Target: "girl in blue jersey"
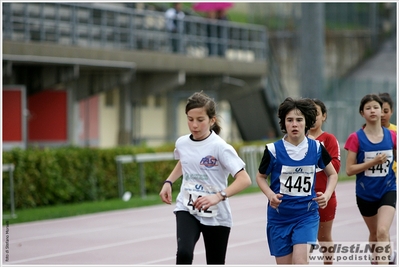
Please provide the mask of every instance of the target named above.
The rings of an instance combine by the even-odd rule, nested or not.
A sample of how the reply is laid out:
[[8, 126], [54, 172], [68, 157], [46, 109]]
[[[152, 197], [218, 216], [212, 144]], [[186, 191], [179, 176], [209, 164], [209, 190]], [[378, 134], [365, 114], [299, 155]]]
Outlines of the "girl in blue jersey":
[[[396, 132], [381, 126], [381, 118], [383, 102], [379, 96], [375, 94], [368, 94], [362, 98], [360, 103], [359, 112], [366, 122], [362, 128], [355, 132], [350, 134], [345, 144], [344, 148], [348, 151], [346, 163], [346, 172], [348, 176], [356, 175], [356, 200], [358, 208], [369, 230], [369, 242], [380, 242], [382, 246], [385, 241], [388, 246], [390, 239], [389, 231], [395, 214], [396, 206], [396, 180], [392, 165], [396, 157]], [[384, 255], [373, 254], [381, 257], [372, 259], [372, 264], [377, 262], [382, 264], [393, 263], [396, 257], [392, 251], [386, 255], [386, 260], [382, 260]]]
[[[271, 255], [275, 256], [276, 264], [307, 264], [311, 244], [316, 243], [319, 224], [319, 218], [318, 207], [325, 208], [336, 187], [338, 176], [331, 162], [331, 158], [326, 149], [319, 142], [306, 137], [306, 133], [315, 123], [318, 110], [311, 99], [301, 99], [295, 100], [289, 97], [280, 104], [278, 112], [280, 128], [285, 135], [282, 139], [274, 143], [267, 144], [258, 171], [256, 178], [259, 187], [268, 199], [269, 203], [267, 210], [267, 237]], [[323, 168], [328, 178], [328, 183], [325, 192], [314, 192], [316, 167]], [[270, 184], [266, 181], [270, 174]]]

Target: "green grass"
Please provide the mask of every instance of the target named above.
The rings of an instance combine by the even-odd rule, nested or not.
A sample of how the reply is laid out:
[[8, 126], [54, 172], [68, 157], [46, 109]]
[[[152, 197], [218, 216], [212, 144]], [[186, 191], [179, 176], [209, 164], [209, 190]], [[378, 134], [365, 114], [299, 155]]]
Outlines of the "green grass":
[[[58, 218], [101, 212], [124, 209], [155, 205], [163, 203], [158, 195], [149, 195], [143, 199], [139, 196], [133, 197], [128, 201], [126, 202], [121, 199], [115, 199], [92, 202], [87, 202], [43, 207], [16, 210], [16, 218], [8, 218], [3, 215], [3, 226], [7, 222], [11, 224]], [[10, 214], [6, 211], [3, 211], [3, 214]]]
[[[61, 205], [46, 207], [42, 207], [27, 209], [16, 210], [17, 218], [8, 218], [9, 210], [3, 210], [3, 225], [8, 224], [8, 225], [12, 224], [60, 218], [101, 212], [133, 208], [162, 204], [163, 203], [158, 195], [149, 195], [143, 199], [139, 196], [134, 196], [128, 201], [124, 201], [120, 199], [115, 199], [103, 201], [78, 203], [74, 204]], [[251, 186], [238, 194], [245, 194], [249, 193], [260, 192], [260, 189], [256, 186]], [[340, 181], [353, 180], [355, 177], [340, 177]], [[173, 193], [173, 200], [175, 201], [178, 191], [175, 189]]]

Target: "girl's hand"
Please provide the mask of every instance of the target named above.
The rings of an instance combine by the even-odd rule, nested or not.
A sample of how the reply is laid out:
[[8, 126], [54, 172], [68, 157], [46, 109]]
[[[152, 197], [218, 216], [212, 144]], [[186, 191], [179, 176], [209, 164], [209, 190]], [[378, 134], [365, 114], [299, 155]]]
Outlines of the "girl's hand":
[[197, 198], [195, 202], [194, 203], [194, 207], [199, 210], [202, 209], [202, 210], [206, 210], [211, 206], [218, 204], [222, 199], [218, 194], [213, 194], [205, 196], [204, 196]]
[[376, 164], [382, 164], [386, 162], [387, 160], [387, 155], [382, 153], [382, 154], [375, 155], [377, 156], [375, 158]]
[[159, 197], [160, 195], [162, 201], [167, 204], [171, 204], [172, 202], [172, 186], [170, 184], [166, 183], [165, 183], [162, 188], [159, 194]]
[[275, 209], [278, 208], [279, 204], [283, 201], [280, 199], [284, 196], [281, 194], [274, 194], [270, 199], [269, 197], [270, 206]]
[[316, 193], [317, 197], [312, 200], [316, 200], [314, 201], [318, 202], [319, 207], [323, 209], [327, 206], [329, 199], [323, 192], [318, 192]]

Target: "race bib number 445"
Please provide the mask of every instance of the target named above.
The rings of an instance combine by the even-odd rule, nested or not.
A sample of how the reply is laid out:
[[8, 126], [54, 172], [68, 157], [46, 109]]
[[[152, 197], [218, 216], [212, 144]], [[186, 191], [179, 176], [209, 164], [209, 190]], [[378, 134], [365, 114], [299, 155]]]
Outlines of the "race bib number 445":
[[315, 170], [315, 166], [287, 166], [283, 165], [282, 168], [280, 178], [280, 193], [293, 196], [306, 196], [311, 195], [311, 191], [313, 186], [314, 180]]
[[218, 214], [218, 209], [217, 205], [213, 205], [206, 210], [200, 209], [195, 209], [194, 202], [200, 197], [212, 194], [216, 194], [218, 192], [212, 186], [204, 184], [198, 183], [186, 182], [183, 186], [184, 205], [186, 206], [191, 214], [195, 214], [199, 216], [206, 217], [214, 217]]
[[382, 164], [378, 164], [372, 167], [365, 171], [365, 175], [369, 177], [384, 177], [388, 174], [390, 167], [391, 164], [393, 160], [393, 154], [392, 150], [383, 150], [379, 151], [365, 152], [365, 158], [364, 160], [365, 162], [373, 160], [377, 155], [382, 154], [386, 154], [387, 156], [387, 160], [386, 162]]

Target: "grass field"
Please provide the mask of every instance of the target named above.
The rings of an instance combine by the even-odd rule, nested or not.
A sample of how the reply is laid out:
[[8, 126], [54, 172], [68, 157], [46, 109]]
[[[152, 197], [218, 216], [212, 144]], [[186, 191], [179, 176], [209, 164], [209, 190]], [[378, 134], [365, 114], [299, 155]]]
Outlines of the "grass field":
[[[124, 201], [121, 199], [115, 199], [103, 201], [91, 202], [87, 202], [72, 204], [44, 207], [16, 210], [17, 218], [10, 218], [6, 215], [9, 214], [9, 210], [3, 210], [3, 225], [7, 224], [12, 224], [59, 218], [88, 214], [92, 213], [101, 212], [124, 209], [140, 207], [161, 204], [163, 203], [158, 195], [149, 195], [144, 199], [139, 196], [134, 196], [128, 201]], [[252, 186], [238, 194], [242, 194], [260, 192], [260, 189], [256, 186]], [[354, 177], [339, 177], [340, 181], [342, 181], [354, 179]], [[175, 189], [173, 193], [173, 200], [175, 200], [178, 192], [179, 191]]]

